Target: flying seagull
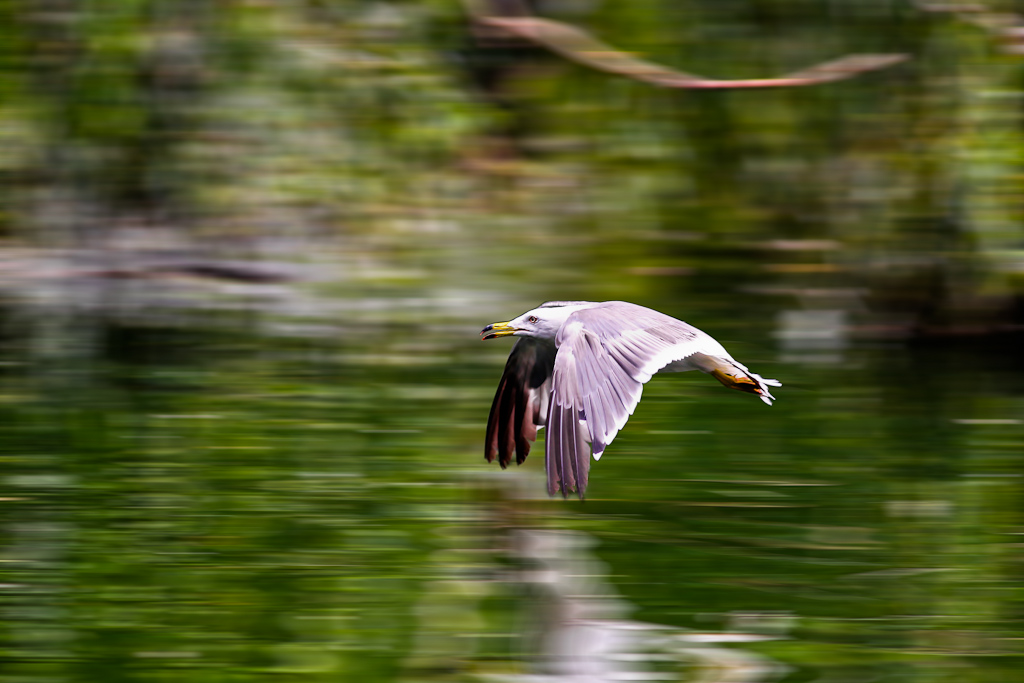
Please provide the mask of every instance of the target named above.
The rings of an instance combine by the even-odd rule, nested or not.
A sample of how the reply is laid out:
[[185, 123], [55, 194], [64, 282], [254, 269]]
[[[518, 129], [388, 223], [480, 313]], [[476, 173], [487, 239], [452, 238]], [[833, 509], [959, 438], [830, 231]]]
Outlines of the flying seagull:
[[491, 407], [486, 433], [485, 456], [489, 463], [497, 457], [502, 469], [509, 465], [514, 451], [517, 464], [523, 464], [540, 427], [546, 425], [545, 458], [549, 496], [575, 490], [582, 500], [588, 482], [590, 446], [596, 461], [623, 427], [641, 399], [642, 387], [655, 373], [697, 370], [710, 374], [727, 387], [758, 395], [769, 406], [774, 399], [768, 388], [782, 386], [778, 380], [762, 378], [737, 361], [712, 337], [688, 324], [657, 311], [627, 302], [550, 301], [509, 321], [489, 324], [480, 332], [483, 340], [509, 336], [521, 337], [512, 348]]

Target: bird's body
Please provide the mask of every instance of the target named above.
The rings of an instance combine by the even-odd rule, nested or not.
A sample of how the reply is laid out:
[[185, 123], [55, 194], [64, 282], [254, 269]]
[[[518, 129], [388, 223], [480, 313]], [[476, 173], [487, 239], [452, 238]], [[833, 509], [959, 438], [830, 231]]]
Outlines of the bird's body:
[[736, 361], [715, 339], [687, 323], [648, 308], [625, 302], [555, 302], [548, 302], [508, 322], [488, 325], [481, 333], [484, 340], [505, 336], [520, 336], [510, 354], [493, 402], [487, 426], [485, 453], [488, 462], [496, 459], [506, 468], [515, 452], [517, 464], [524, 462], [539, 427], [546, 426], [545, 458], [549, 495], [575, 490], [581, 498], [587, 486], [591, 445], [595, 460], [599, 458], [640, 402], [642, 387], [655, 373], [697, 370], [710, 374], [726, 386], [757, 395], [770, 406], [774, 399], [767, 386], [782, 386], [777, 380], [764, 379]]

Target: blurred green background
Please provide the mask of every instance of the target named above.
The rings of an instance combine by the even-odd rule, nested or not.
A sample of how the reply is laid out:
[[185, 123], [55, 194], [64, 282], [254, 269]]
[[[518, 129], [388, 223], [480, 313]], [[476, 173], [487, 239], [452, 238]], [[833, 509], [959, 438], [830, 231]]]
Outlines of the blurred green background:
[[[1024, 360], [1024, 20], [1009, 0], [953, 11], [907, 0], [550, 0], [533, 8], [644, 59], [714, 78], [767, 78], [854, 53], [906, 53], [907, 62], [826, 85], [758, 90], [669, 90], [591, 70], [518, 38], [480, 34], [457, 1], [0, 0], [0, 683], [323, 681], [886, 681], [996, 683], [1017, 680], [1024, 658]], [[708, 331], [754, 371], [783, 381], [773, 408], [694, 373], [655, 378], [629, 424], [592, 470], [587, 502], [546, 498], [541, 445], [522, 467], [504, 472], [482, 460], [486, 414], [510, 344], [479, 341], [478, 330], [550, 299], [627, 300], [656, 308]]]

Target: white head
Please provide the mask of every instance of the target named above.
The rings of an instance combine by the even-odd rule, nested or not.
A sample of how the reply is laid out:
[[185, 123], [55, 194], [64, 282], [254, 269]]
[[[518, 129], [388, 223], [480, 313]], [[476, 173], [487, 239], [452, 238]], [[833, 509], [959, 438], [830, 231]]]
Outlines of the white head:
[[482, 330], [481, 335], [484, 340], [508, 336], [524, 336], [542, 339], [554, 340], [558, 331], [565, 322], [569, 315], [578, 310], [592, 306], [594, 302], [576, 301], [549, 301], [507, 322], [499, 322], [488, 325]]

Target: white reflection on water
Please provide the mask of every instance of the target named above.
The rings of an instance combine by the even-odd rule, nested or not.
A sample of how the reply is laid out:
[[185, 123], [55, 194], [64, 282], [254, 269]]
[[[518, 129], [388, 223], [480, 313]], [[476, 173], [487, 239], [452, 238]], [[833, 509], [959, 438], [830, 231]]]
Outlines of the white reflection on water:
[[782, 310], [777, 316], [777, 323], [774, 335], [778, 340], [783, 353], [781, 357], [786, 362], [837, 365], [843, 363], [845, 352], [848, 346], [848, 326], [846, 310]]
[[[704, 633], [628, 619], [633, 606], [621, 597], [607, 578], [607, 567], [590, 552], [596, 540], [580, 531], [516, 530], [511, 550], [526, 567], [512, 579], [528, 586], [536, 597], [528, 608], [534, 613], [527, 619], [537, 630], [530, 636], [538, 644], [534, 661], [528, 663], [535, 673], [510, 675], [490, 674], [479, 678], [494, 682], [599, 683], [605, 681], [666, 681], [681, 680], [724, 683], [757, 683], [776, 680], [789, 670], [785, 666], [762, 655], [725, 645], [776, 639], [782, 636], [742, 632]], [[748, 614], [736, 624], [750, 622]]]

